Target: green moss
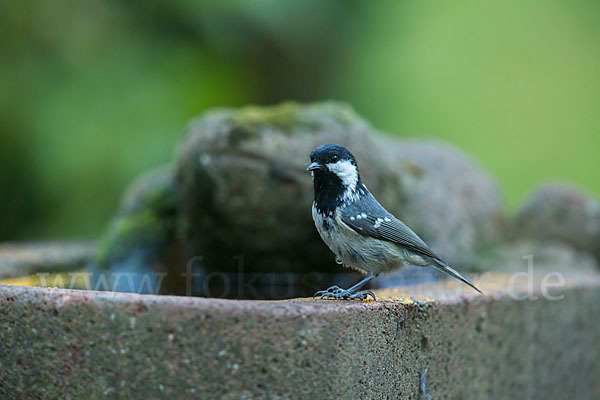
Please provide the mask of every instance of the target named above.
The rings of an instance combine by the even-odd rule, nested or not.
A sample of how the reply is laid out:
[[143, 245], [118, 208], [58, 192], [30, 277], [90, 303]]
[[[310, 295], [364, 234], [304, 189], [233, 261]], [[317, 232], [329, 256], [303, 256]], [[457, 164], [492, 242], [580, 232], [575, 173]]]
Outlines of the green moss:
[[175, 219], [176, 200], [170, 175], [165, 174], [165, 170], [160, 170], [155, 173], [144, 176], [130, 186], [120, 211], [112, 220], [98, 245], [96, 253], [96, 262], [102, 267], [108, 267], [111, 262], [124, 256], [134, 247], [143, 247], [152, 251], [152, 249], [160, 251], [162, 244], [173, 235]]
[[102, 267], [106, 267], [112, 260], [118, 259], [130, 252], [132, 248], [140, 246], [159, 249], [162, 243], [170, 237], [173, 231], [174, 223], [171, 219], [162, 217], [151, 210], [145, 210], [136, 214], [118, 216], [111, 223], [106, 233], [101, 240], [98, 246], [96, 256], [97, 261]]
[[348, 124], [355, 122], [360, 118], [350, 106], [344, 103], [330, 101], [306, 104], [302, 104], [294, 102], [286, 102], [272, 106], [250, 106], [244, 107], [234, 112], [232, 116], [232, 120], [236, 126], [236, 132], [240, 135], [252, 135], [259, 132], [258, 128], [266, 126], [271, 126], [286, 133], [291, 133], [295, 129], [304, 127], [309, 128], [313, 127], [318, 124], [319, 116], [330, 118], [334, 118], [340, 122]]
[[419, 164], [408, 161], [403, 164], [403, 169], [408, 173], [418, 178], [422, 178], [426, 173], [426, 170], [420, 165]]
[[[243, 128], [254, 128], [259, 126], [270, 125], [278, 128], [284, 131], [291, 131], [294, 127], [300, 123], [298, 112], [303, 106], [294, 102], [286, 102], [278, 105], [265, 107], [257, 106], [250, 106], [244, 107], [235, 112], [232, 117], [236, 125]], [[249, 129], [248, 132], [251, 133], [256, 129]]]
[[129, 236], [135, 236], [136, 233], [150, 233], [147, 231], [157, 229], [161, 222], [157, 215], [156, 215], [150, 210], [145, 210], [144, 212], [124, 217], [117, 220], [115, 226], [115, 236], [118, 237], [125, 238]]
[[315, 117], [322, 116], [335, 119], [339, 122], [345, 124], [355, 124], [358, 120], [363, 120], [350, 105], [344, 102], [332, 101], [324, 101], [326, 102], [310, 103], [303, 107], [302, 111], [307, 113], [314, 119]]

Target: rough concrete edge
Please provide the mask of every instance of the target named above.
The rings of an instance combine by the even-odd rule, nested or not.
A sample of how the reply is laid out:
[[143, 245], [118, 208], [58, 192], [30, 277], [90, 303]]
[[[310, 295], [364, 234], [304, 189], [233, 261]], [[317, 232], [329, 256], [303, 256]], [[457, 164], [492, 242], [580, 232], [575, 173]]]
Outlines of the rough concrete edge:
[[[137, 305], [142, 304], [160, 309], [205, 310], [219, 309], [234, 312], [259, 311], [280, 315], [295, 308], [303, 312], [323, 313], [334, 310], [339, 311], [373, 310], [392, 305], [401, 305], [425, 303], [435, 303], [438, 307], [466, 302], [495, 301], [510, 297], [506, 286], [512, 275], [500, 274], [488, 275], [487, 279], [478, 283], [483, 289], [484, 294], [478, 294], [452, 281], [442, 281], [435, 283], [391, 289], [374, 290], [380, 300], [374, 301], [339, 301], [304, 298], [281, 300], [239, 300], [185, 296], [142, 294], [117, 292], [37, 287], [0, 284], [0, 296], [11, 297], [19, 297], [32, 301], [36, 298], [41, 298], [60, 306], [72, 300], [83, 300], [100, 305], [107, 303], [126, 305]], [[565, 285], [553, 289], [553, 296], [574, 289], [592, 289], [600, 286], [600, 273], [580, 273], [567, 274]], [[531, 295], [541, 295], [540, 277], [532, 277], [535, 281]], [[527, 293], [528, 287], [520, 285], [513, 288], [515, 294]]]
[[[8, 285], [0, 285], [0, 297], [9, 297], [23, 302], [34, 303], [42, 300], [46, 305], [61, 307], [71, 302], [87, 302], [99, 308], [105, 305], [118, 305], [122, 307], [135, 309], [142, 305], [168, 315], [172, 313], [177, 314], [188, 311], [201, 312], [223, 312], [233, 315], [249, 315], [259, 313], [263, 316], [281, 317], [287, 315], [320, 315], [363, 312], [379, 310], [391, 307], [412, 307], [418, 304], [432, 302], [424, 297], [422, 302], [394, 300], [368, 301], [342, 301], [322, 300], [303, 298], [284, 300], [239, 300], [185, 296], [158, 295], [84, 290]], [[490, 301], [498, 297], [492, 294], [479, 297], [457, 291], [457, 296], [435, 301], [436, 306], [445, 306], [460, 303], [466, 300], [473, 301]]]

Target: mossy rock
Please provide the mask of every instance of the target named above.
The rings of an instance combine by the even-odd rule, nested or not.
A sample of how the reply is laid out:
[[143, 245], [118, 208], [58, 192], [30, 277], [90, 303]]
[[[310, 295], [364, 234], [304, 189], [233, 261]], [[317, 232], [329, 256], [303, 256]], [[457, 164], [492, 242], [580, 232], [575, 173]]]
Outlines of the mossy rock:
[[560, 242], [570, 245], [575, 249], [595, 255], [600, 261], [600, 205], [595, 198], [571, 184], [563, 182], [548, 182], [535, 189], [526, 199], [511, 222], [511, 238], [517, 241]]
[[286, 103], [271, 107], [250, 106], [239, 109], [225, 109], [207, 113], [191, 123], [179, 148], [175, 177], [179, 211], [178, 236], [185, 247], [186, 257], [202, 256], [211, 270], [237, 271], [238, 265], [234, 258], [243, 255], [245, 271], [276, 272], [293, 272], [332, 271], [333, 256], [316, 233], [311, 216], [313, 190], [310, 176], [305, 170], [311, 150], [324, 143], [339, 143], [349, 148], [357, 157], [363, 181], [381, 202], [392, 212], [410, 222], [411, 226], [452, 262], [464, 265], [473, 263], [476, 250], [500, 239], [503, 231], [502, 198], [496, 186], [485, 172], [461, 152], [439, 142], [393, 139], [380, 135], [347, 105], [334, 102], [309, 104]]
[[101, 242], [97, 257], [101, 265], [108, 266], [137, 253], [137, 262], [161, 267], [179, 273], [185, 268], [186, 260], [202, 257], [203, 266], [209, 271], [252, 273], [256, 272], [301, 273], [342, 271], [334, 262], [333, 255], [318, 236], [311, 217], [313, 194], [311, 176], [306, 170], [311, 150], [325, 143], [339, 143], [350, 149], [357, 157], [363, 181], [388, 210], [403, 219], [437, 251], [457, 267], [473, 266], [477, 252], [501, 240], [504, 232], [502, 198], [494, 182], [466, 155], [443, 143], [389, 137], [378, 133], [348, 105], [334, 102], [303, 104], [289, 102], [269, 107], [250, 106], [237, 109], [219, 109], [208, 112], [191, 122], [179, 145], [174, 166], [163, 168], [145, 175], [132, 184]]
[[126, 259], [135, 252], [143, 254], [140, 261], [152, 263], [161, 258], [169, 244], [174, 241], [175, 235], [176, 196], [175, 196], [172, 166], [169, 165], [147, 172], [136, 179], [127, 189], [118, 211], [109, 224], [97, 247], [96, 254], [96, 263], [102, 268], [108, 268], [112, 265]]
[[[208, 113], [193, 122], [179, 148], [176, 172], [176, 183], [180, 215], [178, 234], [188, 257], [201, 256], [212, 269], [236, 271], [238, 266], [233, 257], [244, 256], [244, 268], [252, 271], [271, 272], [305, 272], [317, 270], [330, 270], [333, 257], [318, 237], [311, 218], [312, 186], [310, 175], [306, 171], [309, 152], [319, 145], [329, 142], [341, 143], [353, 149], [368, 164], [381, 164], [376, 160], [375, 144], [368, 124], [346, 105], [328, 102], [320, 104], [305, 105], [286, 103], [271, 107], [252, 106]], [[383, 165], [366, 173], [377, 189], [383, 188], [382, 181], [373, 171], [383, 169]]]

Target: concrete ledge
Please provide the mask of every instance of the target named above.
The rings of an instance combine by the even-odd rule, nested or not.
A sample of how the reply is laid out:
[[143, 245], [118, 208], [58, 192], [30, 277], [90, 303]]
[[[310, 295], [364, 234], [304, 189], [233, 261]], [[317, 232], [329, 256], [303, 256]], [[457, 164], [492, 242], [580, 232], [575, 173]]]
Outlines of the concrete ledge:
[[600, 306], [600, 276], [570, 277], [562, 300], [515, 301], [505, 294], [507, 276], [495, 276], [480, 284], [488, 293], [482, 297], [449, 284], [379, 292], [380, 302], [345, 302], [302, 300], [282, 301], [243, 301], [66, 290], [0, 285], [0, 398], [208, 398], [241, 399], [278, 398], [425, 399], [419, 388], [420, 376], [427, 367], [427, 393], [436, 399], [527, 399], [600, 398]]

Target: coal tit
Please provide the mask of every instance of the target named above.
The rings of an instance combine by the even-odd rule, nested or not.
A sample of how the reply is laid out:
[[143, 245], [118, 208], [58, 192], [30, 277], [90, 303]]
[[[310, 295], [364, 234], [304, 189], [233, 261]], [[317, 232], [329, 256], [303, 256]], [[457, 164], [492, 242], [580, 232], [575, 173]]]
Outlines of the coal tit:
[[421, 266], [431, 266], [467, 284], [480, 293], [478, 288], [452, 268], [429, 248], [423, 240], [401, 221], [395, 217], [382, 207], [361, 181], [355, 157], [343, 146], [335, 144], [325, 144], [312, 151], [310, 155], [311, 164], [306, 169], [312, 173], [314, 189], [314, 200], [312, 208], [312, 215], [317, 229], [322, 239], [336, 256], [338, 262], [367, 274], [367, 277], [347, 290], [336, 286], [314, 293], [322, 298], [347, 299], [365, 299], [369, 296], [376, 297], [370, 290], [358, 291], [362, 286], [380, 274], [400, 269], [408, 265]]

